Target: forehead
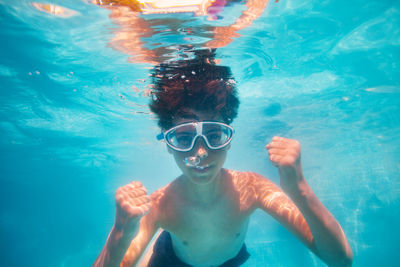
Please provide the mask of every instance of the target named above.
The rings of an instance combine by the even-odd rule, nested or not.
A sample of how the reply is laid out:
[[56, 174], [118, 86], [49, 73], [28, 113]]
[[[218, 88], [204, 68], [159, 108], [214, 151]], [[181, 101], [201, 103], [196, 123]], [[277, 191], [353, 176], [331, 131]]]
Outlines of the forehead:
[[202, 121], [214, 121], [223, 122], [223, 121], [220, 115], [216, 113], [212, 112], [197, 111], [192, 109], [186, 109], [188, 110], [184, 110], [183, 114], [180, 115], [176, 117], [173, 121], [174, 126], [187, 122]]

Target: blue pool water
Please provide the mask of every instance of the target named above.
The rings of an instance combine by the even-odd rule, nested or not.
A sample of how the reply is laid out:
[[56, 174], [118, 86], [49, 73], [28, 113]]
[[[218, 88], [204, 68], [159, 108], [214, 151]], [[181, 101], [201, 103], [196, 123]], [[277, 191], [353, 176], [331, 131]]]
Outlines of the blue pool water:
[[[2, 266], [90, 266], [103, 246], [114, 219], [114, 191], [132, 180], [141, 180], [150, 192], [167, 183], [179, 173], [172, 158], [155, 138], [158, 132], [155, 120], [146, 105], [149, 99], [146, 94], [150, 64], [129, 63], [129, 56], [108, 44], [118, 26], [110, 20], [108, 11], [80, 0], [50, 1], [78, 12], [74, 17], [63, 18], [37, 11], [28, 0], [0, 1], [0, 183], [0, 241]], [[238, 118], [233, 123], [237, 133], [226, 163], [226, 168], [257, 171], [279, 184], [279, 176], [268, 160], [264, 147], [275, 134], [299, 140], [302, 145], [303, 169], [307, 180], [316, 194], [341, 224], [353, 249], [355, 266], [399, 266], [400, 216], [400, 2], [376, 0], [335, 1], [283, 0], [278, 2], [271, 1], [261, 16], [251, 26], [240, 31], [241, 36], [216, 52], [222, 64], [231, 66], [239, 86], [241, 105]], [[265, 214], [257, 212], [252, 218], [246, 243], [252, 256], [245, 266], [325, 266], [314, 256], [283, 228]], [[148, 45], [183, 43], [202, 43], [207, 37], [185, 32], [183, 25], [178, 34], [160, 34], [145, 38]], [[205, 24], [231, 23], [232, 17], [244, 8], [239, 3], [226, 9], [217, 22], [184, 15], [181, 20], [195, 28]]]

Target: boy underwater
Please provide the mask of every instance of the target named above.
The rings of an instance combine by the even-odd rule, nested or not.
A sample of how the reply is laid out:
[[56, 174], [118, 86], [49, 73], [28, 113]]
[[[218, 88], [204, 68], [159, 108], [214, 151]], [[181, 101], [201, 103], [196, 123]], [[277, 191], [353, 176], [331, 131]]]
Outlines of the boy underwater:
[[[213, 53], [203, 53], [199, 51], [194, 59], [183, 60], [157, 65], [152, 74], [155, 84], [153, 99], [150, 105], [151, 110], [158, 116], [158, 123], [164, 133], [159, 137], [166, 142], [168, 151], [172, 155], [183, 174], [149, 196], [141, 183], [135, 181], [118, 189], [115, 196], [116, 202], [116, 213], [115, 222], [104, 247], [93, 266], [160, 266], [164, 267], [195, 266], [239, 266], [245, 262], [249, 256], [244, 243], [250, 215], [257, 209], [262, 209], [277, 220], [323, 261], [330, 266], [352, 266], [352, 251], [340, 226], [335, 219], [317, 198], [303, 176], [300, 155], [300, 145], [298, 141], [275, 136], [266, 147], [271, 163], [279, 169], [281, 189], [266, 178], [256, 173], [235, 171], [223, 168], [234, 132], [230, 124], [237, 115], [239, 101], [236, 95], [235, 83], [228, 67], [215, 65]], [[142, 257], [153, 237], [159, 229], [163, 229], [156, 240]]]

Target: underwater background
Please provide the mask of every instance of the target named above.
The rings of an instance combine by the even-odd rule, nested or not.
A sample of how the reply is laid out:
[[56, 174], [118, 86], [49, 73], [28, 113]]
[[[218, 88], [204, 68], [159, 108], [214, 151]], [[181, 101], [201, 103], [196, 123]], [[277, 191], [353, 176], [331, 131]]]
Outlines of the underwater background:
[[[38, 11], [28, 0], [0, 1], [0, 249], [1, 266], [90, 266], [102, 249], [114, 220], [114, 193], [117, 188], [134, 180], [140, 180], [151, 192], [169, 182], [180, 173], [173, 159], [166, 151], [165, 144], [157, 142], [155, 137], [159, 132], [154, 115], [148, 110], [151, 64], [135, 62], [135, 58], [109, 44], [119, 27], [109, 17], [110, 11], [82, 0], [46, 1], [75, 11], [73, 16], [63, 17]], [[341, 224], [353, 249], [355, 266], [400, 266], [400, 230], [400, 73], [400, 2], [393, 0], [368, 1], [364, 0], [344, 1], [280, 0], [270, 1], [261, 16], [224, 47], [217, 49], [217, 57], [223, 65], [230, 66], [238, 84], [241, 104], [238, 117], [233, 123], [236, 133], [225, 167], [243, 171], [255, 171], [279, 183], [278, 173], [268, 160], [264, 146], [276, 135], [297, 139], [302, 145], [302, 160], [305, 177], [315, 193]], [[252, 217], [246, 243], [252, 256], [245, 266], [323, 266], [325, 265], [268, 215], [257, 211]], [[169, 31], [168, 25], [154, 23], [158, 28], [153, 36], [144, 36], [144, 43], [149, 47], [167, 46], [179, 58], [179, 44], [203, 43], [209, 37], [203, 25], [228, 25], [243, 9], [244, 0], [226, 7], [215, 21], [186, 14], [174, 15], [182, 24], [174, 31]], [[191, 33], [186, 28], [198, 30]]]

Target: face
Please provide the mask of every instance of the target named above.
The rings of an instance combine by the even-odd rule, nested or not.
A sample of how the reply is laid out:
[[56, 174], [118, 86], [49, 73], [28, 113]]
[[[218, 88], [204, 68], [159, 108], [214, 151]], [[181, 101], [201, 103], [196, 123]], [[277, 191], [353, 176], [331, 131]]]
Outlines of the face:
[[[187, 152], [176, 151], [168, 146], [168, 150], [173, 156], [178, 166], [181, 170], [186, 178], [193, 183], [200, 185], [203, 184], [208, 184], [215, 180], [219, 175], [225, 161], [230, 145], [220, 149], [215, 150], [209, 149], [205, 141], [202, 137], [198, 137], [195, 142], [193, 149]], [[174, 126], [189, 122], [204, 121], [214, 121], [223, 122], [217, 117], [206, 113], [190, 110], [185, 117], [177, 118], [174, 122]], [[194, 166], [188, 166], [186, 163], [187, 159], [192, 157], [197, 160], [198, 164]]]

